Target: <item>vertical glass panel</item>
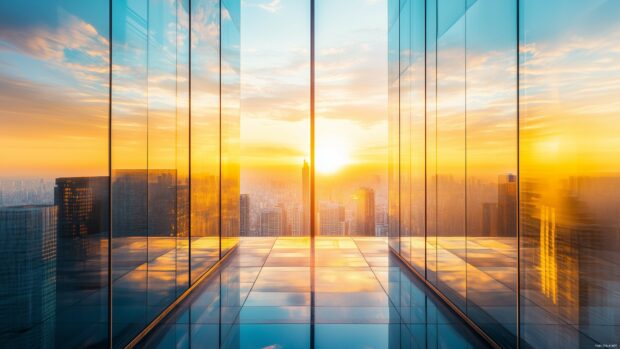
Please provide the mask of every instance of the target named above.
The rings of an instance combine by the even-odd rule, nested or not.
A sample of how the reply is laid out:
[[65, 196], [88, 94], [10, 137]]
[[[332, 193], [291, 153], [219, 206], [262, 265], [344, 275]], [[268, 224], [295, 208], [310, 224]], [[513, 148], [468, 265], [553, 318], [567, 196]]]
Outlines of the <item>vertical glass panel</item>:
[[386, 53], [387, 9], [385, 1], [367, 2], [359, 0], [341, 1], [316, 1], [316, 57], [316, 129], [315, 142], [317, 217], [317, 235], [338, 236], [387, 236], [385, 222], [376, 224], [376, 216], [384, 217], [387, 207], [387, 99], [387, 57]]
[[465, 309], [466, 284], [465, 247], [465, 9], [465, 0], [438, 1], [437, 14], [437, 127], [437, 160], [437, 250], [438, 288], [461, 309]]
[[310, 52], [310, 1], [288, 0], [266, 5], [262, 1], [242, 2], [242, 60], [241, 159], [241, 221], [240, 232], [242, 236], [309, 236], [310, 218], [310, 169], [309, 165], [310, 145]]
[[190, 222], [190, 180], [189, 176], [190, 162], [190, 68], [189, 62], [190, 56], [189, 0], [177, 0], [176, 17], [176, 90], [176, 169], [177, 173], [176, 184], [177, 193], [176, 198], [176, 276], [177, 296], [189, 287], [189, 244]]
[[0, 6], [0, 166], [0, 332], [0, 346], [7, 348], [74, 348], [107, 346], [108, 273], [109, 195], [108, 149], [109, 115], [109, 1], [72, 2], [49, 1], [3, 2]]
[[189, 142], [189, 45], [187, 3], [177, 1], [155, 2], [119, 0], [113, 4], [113, 23], [112, 150], [112, 225], [113, 243], [112, 247], [113, 293], [113, 347], [123, 347], [131, 340], [188, 286], [188, 272]]
[[162, 311], [175, 298], [176, 288], [177, 179], [176, 158], [177, 153], [176, 82], [177, 65], [176, 58], [177, 29], [176, 24], [176, 1], [161, 2], [154, 1], [148, 3], [148, 44], [147, 93], [148, 103], [147, 144], [148, 187], [147, 192], [148, 261], [147, 268], [147, 307], [146, 320], [148, 321]]
[[219, 260], [220, 240], [219, 224], [220, 218], [220, 76], [220, 9], [218, 0], [193, 0], [191, 6], [191, 29], [192, 33], [191, 48], [191, 202], [191, 282], [193, 282]]
[[410, 224], [411, 246], [410, 262], [423, 276], [425, 272], [425, 256], [426, 202], [425, 196], [426, 186], [426, 158], [425, 97], [425, 9], [425, 0], [411, 0], [410, 40], [411, 38], [410, 67], [411, 94], [410, 127], [410, 190], [411, 220]]
[[120, 347], [129, 342], [147, 323], [146, 313], [147, 306], [148, 206], [148, 115], [147, 83], [148, 79], [148, 45], [147, 34], [148, 9], [146, 0], [115, 0], [112, 4], [113, 15], [112, 32], [113, 65], [112, 78], [112, 137], [111, 142], [112, 174], [112, 277], [113, 345]]
[[436, 284], [437, 278], [437, 182], [437, 81], [437, 7], [437, 0], [427, 0], [426, 3], [426, 230], [426, 266], [426, 276], [429, 282]]
[[400, 95], [399, 102], [399, 121], [399, 146], [400, 192], [400, 253], [403, 258], [408, 261], [410, 260], [411, 215], [411, 134], [411, 112], [413, 108], [411, 97], [412, 89], [411, 44], [411, 1], [407, 0], [400, 0], [400, 12], [399, 57], [400, 74], [399, 91]]
[[221, 254], [222, 255], [238, 243], [240, 225], [240, 158], [240, 27], [240, 0], [222, 0], [221, 5], [221, 129]]
[[399, 33], [400, 29], [399, 22], [399, 17], [400, 9], [398, 0], [388, 0], [388, 124], [388, 186], [389, 190], [388, 205], [388, 236], [389, 246], [396, 251], [399, 251], [400, 238], [399, 225], [400, 206], [399, 204], [400, 196], [399, 179], [400, 175], [399, 166], [400, 161], [399, 154], [399, 101], [400, 97], [399, 90], [400, 68], [399, 63], [400, 59], [399, 44], [400, 46]]
[[467, 315], [504, 348], [516, 348], [516, 311], [517, 247], [516, 241], [517, 227], [516, 221], [517, 211], [517, 142], [516, 19], [516, 1], [477, 0], [468, 10], [466, 15], [467, 133], [467, 209]]
[[619, 277], [620, 175], [619, 113], [620, 39], [620, 3], [616, 1], [540, 1], [522, 0], [520, 4], [520, 161], [521, 303], [521, 330], [522, 346], [534, 346], [540, 348], [582, 348], [617, 345], [620, 341], [619, 315], [620, 311]]

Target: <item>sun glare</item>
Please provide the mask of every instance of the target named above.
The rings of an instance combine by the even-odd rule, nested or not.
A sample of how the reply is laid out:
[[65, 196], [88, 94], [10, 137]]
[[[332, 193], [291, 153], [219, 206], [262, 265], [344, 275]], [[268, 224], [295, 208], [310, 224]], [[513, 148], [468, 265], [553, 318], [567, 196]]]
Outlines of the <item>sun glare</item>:
[[316, 159], [316, 171], [323, 174], [332, 174], [338, 171], [346, 165], [349, 161], [348, 149], [344, 143], [336, 142], [329, 142], [317, 146], [315, 155]]

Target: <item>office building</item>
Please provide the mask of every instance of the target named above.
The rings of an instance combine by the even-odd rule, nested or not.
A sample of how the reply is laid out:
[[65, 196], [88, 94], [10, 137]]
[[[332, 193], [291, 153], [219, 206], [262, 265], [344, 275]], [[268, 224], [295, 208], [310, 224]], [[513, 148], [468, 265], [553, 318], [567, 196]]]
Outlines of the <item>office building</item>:
[[352, 232], [352, 235], [371, 236], [376, 236], [375, 215], [375, 194], [373, 189], [369, 188], [361, 188], [356, 191], [355, 198], [357, 204], [356, 207], [356, 230]]
[[[54, 318], [56, 314], [56, 271], [57, 207], [50, 205], [26, 205], [0, 208], [0, 250], [2, 258], [0, 265], [0, 304], [1, 308], [0, 315], [1, 326], [0, 341], [8, 347], [32, 347], [49, 348], [54, 346]], [[32, 336], [15, 336], [20, 333], [27, 333], [32, 330]]]
[[250, 236], [250, 198], [248, 194], [241, 194], [240, 197], [240, 236]]

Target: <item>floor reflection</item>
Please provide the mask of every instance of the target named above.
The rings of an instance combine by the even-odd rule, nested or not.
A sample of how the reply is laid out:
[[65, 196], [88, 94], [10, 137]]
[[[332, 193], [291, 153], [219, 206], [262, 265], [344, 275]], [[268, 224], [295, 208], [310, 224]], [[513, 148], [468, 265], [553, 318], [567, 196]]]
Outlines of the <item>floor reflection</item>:
[[282, 238], [243, 238], [237, 250], [219, 271], [207, 279], [159, 326], [139, 346], [151, 348], [483, 348], [487, 346], [397, 260], [389, 252], [386, 238], [318, 237], [315, 241], [315, 268], [313, 274], [310, 267], [310, 240], [306, 238]]

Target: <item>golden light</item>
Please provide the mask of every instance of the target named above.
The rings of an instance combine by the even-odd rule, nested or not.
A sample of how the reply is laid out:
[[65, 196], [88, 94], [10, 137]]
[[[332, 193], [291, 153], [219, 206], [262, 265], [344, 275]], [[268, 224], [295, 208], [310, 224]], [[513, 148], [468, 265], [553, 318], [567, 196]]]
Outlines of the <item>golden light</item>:
[[336, 140], [331, 141], [327, 140], [321, 140], [317, 146], [315, 151], [316, 163], [316, 171], [323, 174], [333, 174], [349, 163], [349, 159], [348, 148], [344, 142]]

